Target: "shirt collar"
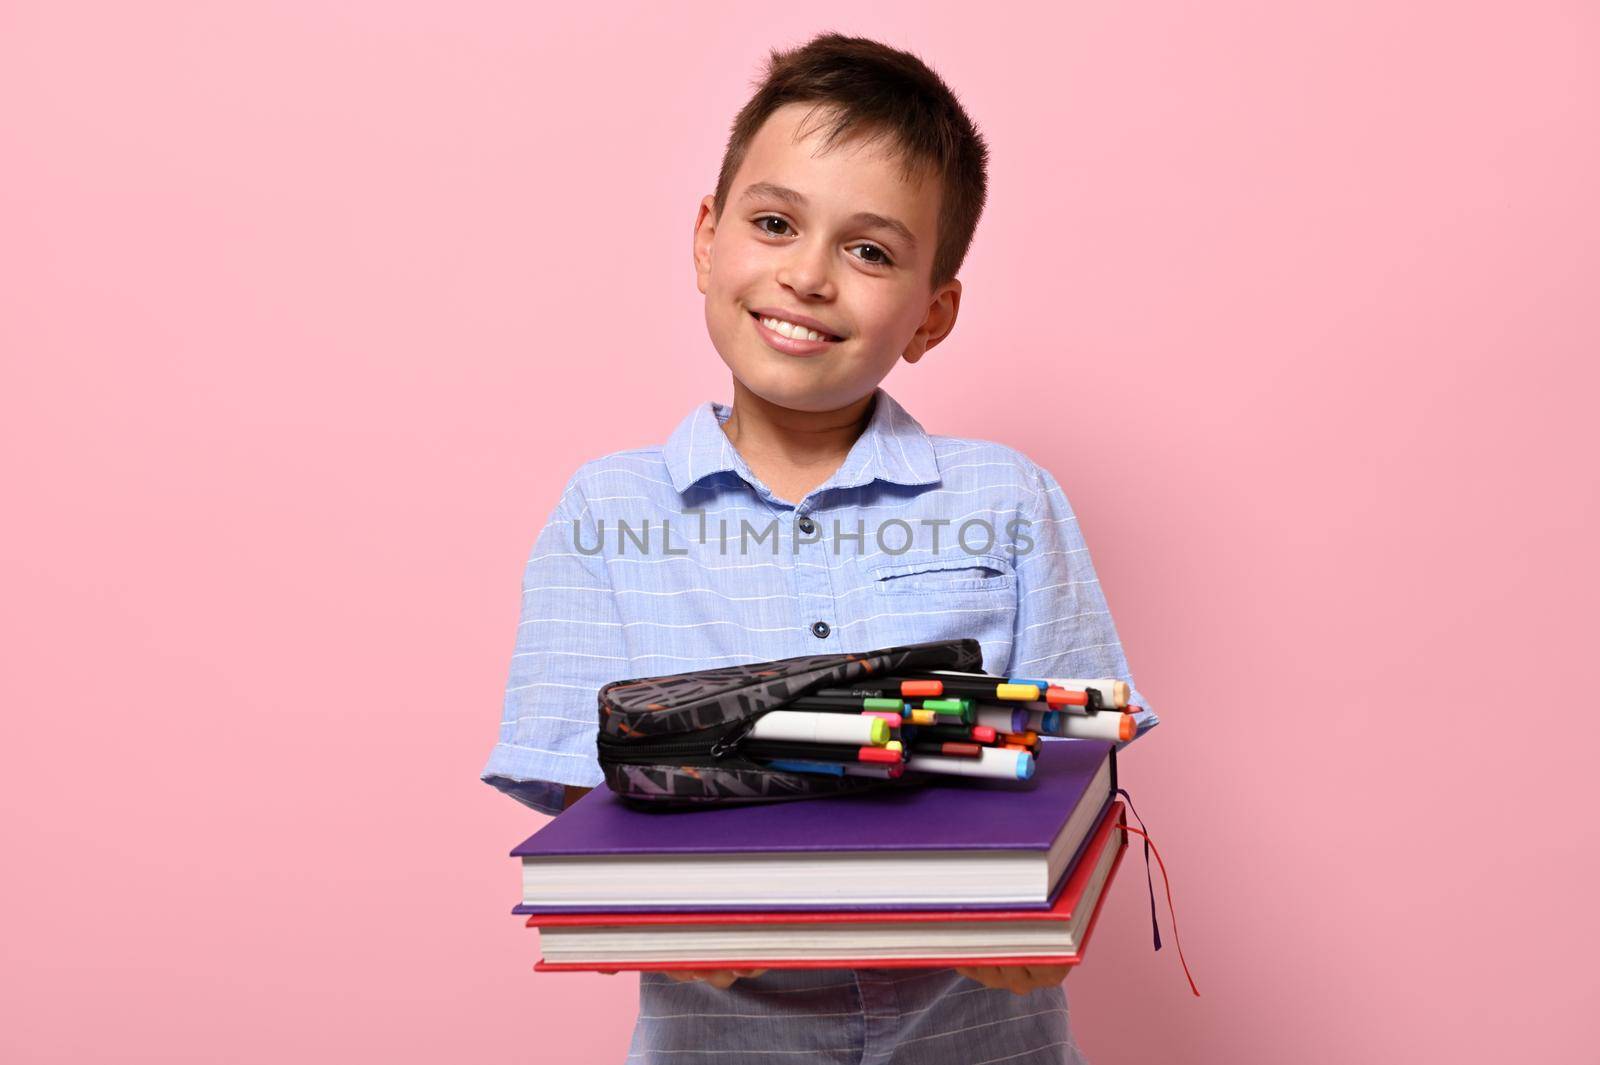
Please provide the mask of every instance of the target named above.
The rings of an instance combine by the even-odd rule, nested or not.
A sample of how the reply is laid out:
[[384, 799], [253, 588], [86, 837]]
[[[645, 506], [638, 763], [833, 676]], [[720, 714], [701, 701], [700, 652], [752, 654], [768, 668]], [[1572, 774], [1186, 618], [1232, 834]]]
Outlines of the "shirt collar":
[[[816, 490], [855, 487], [879, 480], [905, 485], [929, 484], [940, 480], [934, 448], [921, 425], [879, 386], [868, 423], [838, 471]], [[731, 406], [709, 400], [698, 404], [673, 432], [664, 446], [664, 456], [673, 487], [681, 494], [706, 477], [732, 470], [754, 486], [760, 484], [721, 428], [731, 412]]]

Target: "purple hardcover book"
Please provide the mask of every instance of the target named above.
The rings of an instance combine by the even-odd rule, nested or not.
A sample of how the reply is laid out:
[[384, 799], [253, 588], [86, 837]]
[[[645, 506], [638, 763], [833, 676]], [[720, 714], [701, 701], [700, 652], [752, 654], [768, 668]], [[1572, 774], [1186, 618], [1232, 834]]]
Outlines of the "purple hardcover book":
[[909, 790], [705, 809], [653, 810], [629, 806], [603, 786], [592, 791], [510, 852], [523, 862], [524, 898], [514, 913], [751, 910], [1048, 908], [1116, 788], [1114, 743], [1062, 739], [1045, 745], [1032, 780], [1020, 783], [946, 776]]

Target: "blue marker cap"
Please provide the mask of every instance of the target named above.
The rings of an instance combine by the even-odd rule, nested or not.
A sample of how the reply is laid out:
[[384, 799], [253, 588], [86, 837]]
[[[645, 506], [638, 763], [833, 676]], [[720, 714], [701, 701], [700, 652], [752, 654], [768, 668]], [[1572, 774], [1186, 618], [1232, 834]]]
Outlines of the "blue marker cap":
[[1031, 753], [1026, 751], [1020, 751], [1018, 755], [1016, 766], [1017, 779], [1022, 780], [1030, 779], [1033, 774], [1034, 768], [1033, 757]]
[[1042, 728], [1044, 732], [1052, 734], [1059, 733], [1061, 726], [1061, 715], [1059, 711], [1045, 711], [1042, 721]]
[[1005, 682], [1013, 684], [1026, 684], [1033, 685], [1041, 689], [1041, 692], [1050, 686], [1050, 682], [1043, 679], [1008, 677]]

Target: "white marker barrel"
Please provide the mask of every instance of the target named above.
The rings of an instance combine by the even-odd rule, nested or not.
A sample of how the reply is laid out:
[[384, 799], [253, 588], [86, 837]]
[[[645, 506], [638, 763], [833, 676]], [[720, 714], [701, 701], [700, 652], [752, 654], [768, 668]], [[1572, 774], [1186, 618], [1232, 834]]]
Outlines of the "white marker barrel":
[[981, 747], [979, 758], [961, 757], [916, 753], [909, 754], [906, 763], [906, 770], [941, 774], [1010, 779], [1030, 779], [1034, 770], [1034, 760], [1030, 752], [991, 747]]
[[993, 728], [998, 732], [1014, 732], [1027, 730], [1024, 722], [1027, 716], [1027, 712], [1019, 709], [1015, 710], [990, 706], [980, 706], [975, 709], [975, 724]]
[[1055, 734], [1071, 738], [1122, 741], [1132, 740], [1136, 728], [1131, 715], [1111, 710], [1103, 710], [1094, 714], [1084, 715], [1061, 715], [1061, 729]]
[[1125, 709], [1129, 703], [1130, 691], [1127, 681], [1112, 679], [1067, 679], [1045, 678], [1051, 684], [1067, 690], [1076, 691], [1097, 690], [1100, 694], [1103, 706], [1110, 708]]
[[844, 713], [815, 712], [776, 710], [759, 717], [747, 736], [752, 739], [841, 744], [861, 746], [882, 746], [888, 739], [888, 724], [880, 718]]

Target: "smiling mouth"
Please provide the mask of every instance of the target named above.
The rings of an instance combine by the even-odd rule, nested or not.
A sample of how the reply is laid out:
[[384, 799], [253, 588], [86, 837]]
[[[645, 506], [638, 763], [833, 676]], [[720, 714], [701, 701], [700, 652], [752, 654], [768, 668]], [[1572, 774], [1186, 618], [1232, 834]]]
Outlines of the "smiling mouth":
[[753, 310], [749, 315], [780, 336], [786, 336], [793, 341], [813, 341], [811, 334], [816, 333], [816, 339], [834, 344], [843, 341], [844, 337], [828, 333], [822, 333], [821, 329], [808, 329], [789, 323], [784, 323], [784, 328], [789, 329], [789, 333], [785, 333], [783, 328], [774, 328], [773, 323], [779, 323], [783, 318], [764, 318]]

